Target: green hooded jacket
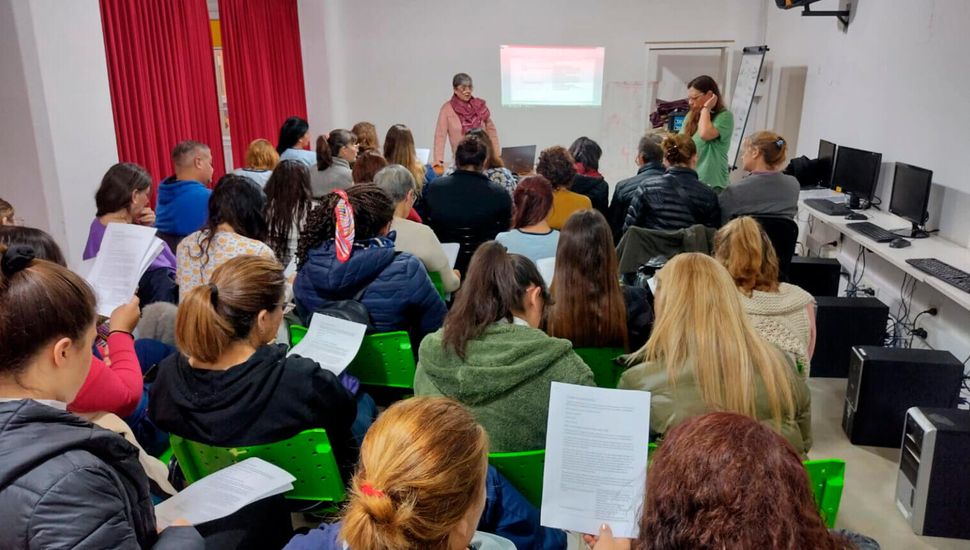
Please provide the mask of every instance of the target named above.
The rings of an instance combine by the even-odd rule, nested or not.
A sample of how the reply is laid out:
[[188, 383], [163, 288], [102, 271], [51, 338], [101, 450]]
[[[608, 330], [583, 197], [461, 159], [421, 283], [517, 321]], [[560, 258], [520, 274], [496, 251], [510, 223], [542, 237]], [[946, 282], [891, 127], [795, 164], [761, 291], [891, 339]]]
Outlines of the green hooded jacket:
[[421, 396], [444, 396], [452, 398], [467, 406], [489, 434], [492, 453], [545, 449], [548, 408], [551, 382], [559, 382], [590, 386], [595, 385], [591, 370], [573, 351], [569, 340], [550, 337], [541, 330], [499, 321], [488, 327], [482, 335], [468, 342], [465, 361], [442, 345], [443, 329], [424, 337], [419, 350], [419, 358], [414, 384], [415, 394]]

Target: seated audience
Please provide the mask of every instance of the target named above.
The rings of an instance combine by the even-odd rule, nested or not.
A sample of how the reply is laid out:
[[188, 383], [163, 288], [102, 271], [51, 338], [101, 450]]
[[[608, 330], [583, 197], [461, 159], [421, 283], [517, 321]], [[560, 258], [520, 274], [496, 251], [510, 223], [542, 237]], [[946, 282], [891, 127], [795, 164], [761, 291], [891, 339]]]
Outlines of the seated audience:
[[150, 389], [149, 416], [160, 428], [194, 442], [220, 446], [246, 446], [281, 441], [309, 428], [326, 428], [338, 460], [343, 466], [351, 468], [356, 458], [351, 437], [351, 427], [358, 413], [354, 398], [337, 377], [313, 360], [294, 355], [287, 356], [287, 345], [273, 343], [283, 317], [285, 284], [282, 269], [275, 260], [250, 256], [241, 256], [227, 261], [213, 272], [210, 284], [198, 286], [184, 295], [179, 306], [176, 339], [180, 353], [163, 360], [158, 367], [157, 377]]
[[52, 262], [66, 268], [67, 264], [60, 247], [49, 234], [42, 230], [35, 228], [16, 225], [0, 225], [0, 244], [6, 244], [8, 248], [14, 245], [22, 245], [32, 248], [35, 258]]
[[414, 176], [420, 194], [424, 185], [436, 177], [434, 172], [429, 165], [424, 164], [418, 159], [413, 135], [410, 129], [402, 124], [395, 124], [389, 128], [386, 134], [383, 151], [384, 157], [388, 164], [399, 164], [410, 170]]
[[312, 137], [307, 120], [295, 116], [287, 118], [281, 127], [276, 149], [279, 155], [279, 160], [298, 160], [309, 166], [312, 172], [317, 163], [317, 153], [308, 149], [312, 141]]
[[[517, 184], [517, 179], [508, 168], [505, 168], [504, 163], [498, 151], [495, 150], [491, 143], [488, 133], [483, 128], [476, 128], [469, 131], [465, 136], [474, 136], [480, 139], [485, 145], [487, 151], [486, 160], [484, 164], [484, 173], [489, 180], [501, 186], [511, 194], [514, 190]], [[452, 175], [457, 169], [457, 164], [453, 164], [445, 171], [444, 175]]]
[[210, 182], [213, 174], [212, 153], [207, 145], [194, 141], [183, 141], [176, 145], [172, 152], [175, 174], [163, 180], [158, 187], [157, 208], [155, 225], [161, 238], [174, 250], [182, 238], [202, 227], [208, 216], [207, 204], [212, 191], [207, 186]]
[[522, 451], [545, 448], [549, 396], [551, 381], [592, 386], [594, 382], [592, 372], [574, 352], [569, 341], [550, 337], [539, 329], [545, 306], [549, 299], [545, 283], [534, 264], [524, 256], [508, 253], [501, 244], [491, 241], [481, 245], [472, 259], [468, 273], [441, 330], [430, 335], [421, 343], [414, 385], [415, 395], [441, 395], [455, 399], [467, 406], [489, 434], [494, 452]]
[[609, 185], [598, 171], [599, 161], [602, 155], [602, 149], [596, 142], [587, 137], [583, 136], [574, 141], [569, 150], [575, 161], [576, 174], [569, 189], [573, 192], [584, 195], [590, 198], [593, 208], [601, 212], [604, 216], [608, 216]]
[[314, 314], [343, 301], [354, 300], [361, 303], [369, 314], [370, 328], [377, 332], [408, 330], [416, 347], [424, 335], [440, 328], [446, 312], [446, 307], [431, 282], [421, 261], [411, 254], [395, 251], [393, 240], [388, 237], [395, 209], [388, 196], [377, 185], [356, 185], [345, 191], [337, 191], [325, 197], [321, 205], [310, 213], [299, 243], [297, 256], [298, 272], [294, 286], [297, 312], [306, 325]]
[[560, 235], [558, 231], [551, 228], [547, 220], [552, 207], [553, 193], [550, 183], [543, 176], [531, 176], [523, 179], [513, 193], [513, 208], [512, 229], [496, 235], [495, 240], [505, 246], [509, 253], [520, 254], [535, 262], [543, 258], [555, 257]]
[[[768, 236], [757, 221], [749, 217], [741, 217], [731, 221], [717, 232], [714, 242], [714, 255], [727, 269], [736, 284], [742, 306], [747, 313], [753, 326], [765, 340], [791, 355], [799, 366], [803, 375], [807, 377], [809, 373], [810, 361], [815, 345], [815, 300], [810, 294], [797, 286], [779, 282], [778, 259]], [[722, 194], [733, 188], [732, 184]]]
[[697, 224], [713, 227], [719, 226], [720, 217], [717, 194], [707, 185], [698, 179], [695, 169], [697, 161], [697, 149], [692, 139], [684, 134], [668, 135], [662, 142], [664, 154], [664, 166], [668, 169], [662, 178], [651, 178], [643, 183], [632, 201], [624, 223], [623, 231], [632, 226], [650, 229], [668, 230], [681, 229]]
[[248, 177], [262, 188], [265, 187], [271, 175], [273, 170], [279, 162], [280, 156], [269, 141], [265, 139], [256, 139], [250, 143], [247, 149], [245, 159], [245, 167], [236, 169], [233, 173], [241, 176]]
[[416, 199], [417, 190], [413, 175], [401, 165], [390, 165], [378, 172], [375, 178], [376, 185], [384, 191], [394, 204], [394, 216], [390, 230], [397, 233], [394, 242], [395, 249], [415, 256], [422, 262], [429, 273], [436, 272], [440, 275], [445, 292], [455, 292], [460, 287], [460, 279], [450, 265], [449, 260], [437, 237], [430, 227], [405, 219]]
[[335, 189], [346, 189], [353, 184], [351, 165], [356, 161], [358, 153], [357, 137], [350, 131], [342, 129], [334, 129], [327, 135], [322, 135], [317, 138], [316, 148], [317, 160], [317, 170], [313, 171], [311, 177], [311, 186], [314, 198], [319, 199]]
[[208, 206], [209, 217], [203, 228], [183, 239], [177, 250], [177, 280], [180, 296], [184, 296], [197, 286], [209, 282], [214, 270], [225, 261], [240, 255], [252, 255], [275, 259], [272, 249], [261, 241], [266, 237], [267, 226], [263, 214], [266, 199], [264, 193], [247, 178], [229, 173], [221, 178], [210, 198]]
[[0, 474], [0, 508], [5, 512], [0, 539], [1, 548], [205, 548], [202, 540], [193, 527], [170, 527], [158, 533], [148, 479], [138, 460], [138, 452], [120, 435], [100, 428], [66, 411], [67, 403], [73, 402], [87, 377], [91, 362], [91, 349], [95, 338], [96, 300], [93, 291], [81, 277], [56, 264], [35, 258], [32, 248], [22, 245], [0, 246], [0, 396], [0, 454], [4, 462]]
[[[99, 252], [108, 223], [133, 223], [141, 225], [152, 226], [155, 221], [155, 214], [148, 205], [151, 188], [151, 177], [141, 166], [130, 163], [119, 163], [112, 166], [105, 174], [95, 195], [96, 215], [90, 226], [87, 242], [82, 256], [84, 260], [96, 257]], [[139, 283], [139, 295], [146, 305], [159, 301], [175, 302], [177, 298], [177, 290], [173, 280], [176, 270], [176, 258], [166, 243], [162, 250], [153, 261]]]
[[352, 168], [352, 176], [353, 184], [368, 183], [373, 183], [376, 174], [388, 164], [379, 151], [374, 148], [359, 154]]
[[351, 132], [358, 138], [359, 149], [357, 153], [362, 154], [369, 151], [377, 152], [379, 156], [381, 152], [381, 147], [378, 138], [376, 127], [370, 122], [363, 121], [357, 123], [351, 128]]
[[620, 285], [616, 251], [612, 244], [612, 236], [605, 218], [597, 210], [580, 210], [568, 218], [562, 229], [555, 261], [555, 269], [551, 286], [552, 304], [548, 309], [546, 331], [549, 335], [570, 340], [574, 347], [610, 347], [637, 350], [646, 342], [653, 321], [649, 293], [643, 288]]
[[[716, 412], [695, 417], [673, 428], [654, 454], [647, 479], [638, 536], [633, 548], [668, 550], [686, 548], [776, 548], [842, 550], [879, 550], [876, 541], [855, 533], [829, 531], [820, 516], [806, 471], [798, 451], [775, 432], [745, 416], [729, 412]], [[631, 547], [621, 539], [605, 545], [602, 540], [594, 548], [607, 550]]]
[[609, 209], [609, 218], [610, 226], [614, 236], [614, 242], [618, 243], [623, 233], [623, 228], [629, 206], [634, 198], [647, 181], [658, 177], [662, 177], [665, 172], [663, 164], [664, 153], [661, 146], [662, 136], [657, 134], [646, 134], [639, 140], [635, 162], [638, 168], [636, 175], [620, 181], [615, 187]]
[[287, 266], [295, 254], [301, 229], [313, 205], [310, 171], [306, 165], [298, 161], [290, 160], [281, 162], [273, 173], [265, 187], [266, 201], [264, 211], [267, 230], [265, 240], [282, 266]]
[[461, 273], [466, 269], [471, 256], [479, 243], [494, 239], [497, 233], [510, 227], [512, 199], [506, 190], [488, 179], [482, 172], [488, 149], [481, 140], [475, 137], [466, 137], [459, 143], [455, 156], [458, 169], [450, 176], [443, 176], [430, 185], [424, 197], [424, 218], [442, 242], [468, 242], [472, 246], [463, 246], [456, 267]]
[[353, 480], [349, 499], [339, 522], [322, 526], [306, 535], [296, 535], [285, 550], [397, 550], [481, 548], [514, 550], [517, 546], [507, 539], [475, 530], [488, 506], [489, 479], [494, 470], [488, 467], [489, 437], [466, 409], [452, 400], [440, 398], [413, 398], [393, 404], [376, 421], [364, 439], [359, 466]]
[[726, 269], [711, 257], [698, 253], [683, 253], [674, 257], [659, 271], [655, 304], [656, 320], [647, 344], [628, 359], [631, 366], [622, 376], [619, 385], [620, 389], [639, 389], [652, 392], [650, 427], [652, 434], [663, 435], [672, 427], [690, 417], [716, 410], [737, 412], [767, 423], [786, 437], [800, 453], [807, 453], [811, 446], [811, 424], [810, 395], [804, 380], [795, 373], [795, 365], [789, 357], [763, 340], [752, 326], [741, 306], [734, 283]]
[[10, 203], [0, 198], [0, 226], [10, 226], [17, 225], [14, 208]]
[[589, 197], [571, 191], [570, 187], [576, 174], [575, 163], [573, 158], [565, 148], [557, 146], [544, 149], [540, 154], [536, 169], [537, 173], [549, 181], [553, 189], [553, 205], [548, 220], [549, 225], [554, 229], [560, 229], [570, 215], [575, 211], [592, 208], [592, 203]]
[[783, 217], [793, 219], [797, 213], [800, 184], [796, 178], [781, 172], [785, 164], [787, 148], [786, 140], [776, 133], [768, 131], [760, 131], [745, 139], [742, 145], [742, 168], [749, 172], [748, 176], [724, 189], [718, 197], [721, 211], [721, 220], [722, 224], [742, 215]]

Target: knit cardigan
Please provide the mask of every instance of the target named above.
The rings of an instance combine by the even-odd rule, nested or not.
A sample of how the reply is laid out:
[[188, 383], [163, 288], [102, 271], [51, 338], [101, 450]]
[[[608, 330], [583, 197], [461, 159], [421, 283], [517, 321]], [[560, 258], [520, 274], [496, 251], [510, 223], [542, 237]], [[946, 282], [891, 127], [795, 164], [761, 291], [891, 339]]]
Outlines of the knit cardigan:
[[811, 335], [811, 322], [807, 309], [807, 305], [814, 302], [814, 298], [800, 287], [786, 283], [781, 283], [778, 292], [753, 291], [750, 297], [739, 291], [739, 297], [754, 327], [764, 339], [792, 356], [802, 367], [802, 374], [807, 377], [809, 372], [808, 348]]

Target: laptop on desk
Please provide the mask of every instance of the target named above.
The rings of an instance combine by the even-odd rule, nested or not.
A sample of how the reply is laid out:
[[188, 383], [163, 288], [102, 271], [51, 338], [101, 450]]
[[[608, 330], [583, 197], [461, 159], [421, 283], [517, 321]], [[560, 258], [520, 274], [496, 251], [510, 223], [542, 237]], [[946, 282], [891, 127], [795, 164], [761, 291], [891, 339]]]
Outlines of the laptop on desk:
[[536, 145], [528, 145], [526, 146], [503, 147], [501, 151], [501, 158], [506, 167], [515, 174], [520, 175], [532, 173], [535, 165], [536, 149]]

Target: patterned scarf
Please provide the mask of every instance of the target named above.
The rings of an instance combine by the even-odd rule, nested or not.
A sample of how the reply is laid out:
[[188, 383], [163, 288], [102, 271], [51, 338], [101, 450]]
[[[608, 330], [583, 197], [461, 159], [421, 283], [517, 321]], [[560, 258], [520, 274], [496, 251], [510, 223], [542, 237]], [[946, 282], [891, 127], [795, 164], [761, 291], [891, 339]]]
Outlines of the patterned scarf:
[[490, 117], [490, 111], [486, 105], [485, 101], [479, 98], [472, 97], [468, 102], [462, 101], [457, 95], [453, 95], [450, 101], [451, 106], [458, 116], [462, 126], [462, 134], [466, 134], [470, 130], [478, 128], [484, 128], [486, 122]]
[[355, 231], [354, 213], [345, 190], [337, 189], [332, 192], [338, 195], [339, 199], [334, 209], [335, 229], [335, 241], [337, 258], [341, 263], [345, 263], [350, 257], [352, 248], [354, 243]]

